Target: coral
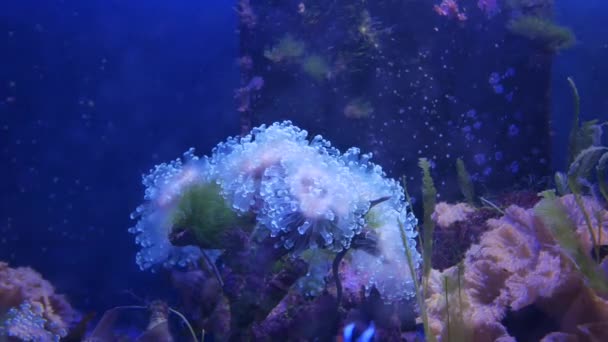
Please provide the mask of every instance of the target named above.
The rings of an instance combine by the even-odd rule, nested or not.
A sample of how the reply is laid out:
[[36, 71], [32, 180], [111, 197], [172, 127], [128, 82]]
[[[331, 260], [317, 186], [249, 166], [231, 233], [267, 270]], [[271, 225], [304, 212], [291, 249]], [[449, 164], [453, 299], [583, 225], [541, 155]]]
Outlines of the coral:
[[475, 209], [470, 205], [465, 203], [449, 204], [445, 202], [441, 202], [436, 204], [434, 211], [431, 218], [439, 227], [443, 228], [447, 228], [454, 224], [454, 223], [466, 220], [469, 214], [471, 214]]
[[507, 207], [511, 205], [515, 205], [527, 209], [534, 207], [538, 202], [541, 198], [538, 193], [533, 191], [527, 190], [521, 190], [519, 191], [513, 191], [509, 192], [499, 195], [496, 199], [496, 203], [502, 207]]
[[77, 320], [78, 315], [62, 295], [56, 294], [53, 285], [32, 269], [27, 267], [10, 268], [7, 263], [0, 262], [0, 317], [7, 315], [4, 330], [0, 321], [0, 337], [3, 332], [9, 336], [13, 336], [29, 341], [51, 340], [66, 336], [69, 328]]
[[[295, 256], [307, 250], [324, 249], [332, 253], [338, 253], [350, 249], [353, 238], [362, 232], [367, 217], [373, 217], [380, 255], [361, 256], [364, 250], [356, 250], [359, 267], [372, 270], [369, 286], [377, 286], [388, 299], [412, 295], [412, 281], [409, 274], [401, 271], [407, 266], [399, 223], [403, 224], [408, 245], [415, 246], [415, 217], [408, 211], [402, 188], [394, 180], [387, 178], [381, 167], [370, 162], [371, 155], [362, 154], [354, 147], [342, 154], [320, 135], [307, 140], [307, 133], [287, 121], [267, 126], [260, 126], [244, 137], [230, 138], [214, 147], [211, 156], [200, 159], [190, 150], [180, 159], [156, 167], [143, 179], [146, 186], [146, 203], [137, 210], [140, 220], [131, 232], [138, 234], [137, 241], [143, 248], [136, 259], [143, 270], [159, 263], [168, 266], [185, 263], [201, 256], [200, 250], [195, 246], [180, 247], [172, 246], [167, 236], [176, 226], [195, 227], [199, 247], [208, 248], [217, 247], [220, 235], [232, 221], [232, 216], [225, 212], [227, 208], [237, 214], [255, 217], [255, 235], [281, 246]], [[324, 278], [328, 270], [325, 263], [311, 263], [310, 280]], [[215, 205], [218, 201], [206, 191], [215, 183], [227, 207]], [[420, 265], [420, 256], [414, 252], [414, 266]]]
[[[471, 318], [465, 322], [473, 332], [473, 340], [512, 340], [504, 326], [500, 323], [509, 310], [517, 311], [534, 304], [559, 323], [560, 332], [574, 334], [582, 339], [584, 334], [577, 326], [606, 320], [608, 316], [607, 302], [592, 291], [584, 273], [580, 272], [566, 250], [561, 248], [552, 232], [552, 228], [539, 218], [535, 209], [526, 209], [511, 205], [500, 219], [490, 219], [487, 223], [491, 230], [483, 234], [479, 243], [472, 246], [465, 256], [461, 298], [455, 298], [451, 293], [446, 301], [450, 303], [460, 301], [466, 303], [461, 308], [463, 316]], [[433, 269], [430, 279], [430, 292], [426, 301], [432, 333], [444, 339], [448, 330], [445, 324], [446, 300], [444, 285], [444, 277], [453, 277], [457, 266], [439, 272]], [[572, 194], [559, 199], [569, 220], [573, 221], [580, 242], [590, 252], [590, 238], [579, 208], [574, 201]], [[599, 209], [598, 204], [586, 197], [585, 206], [588, 210]], [[585, 313], [581, 312], [583, 306], [588, 306]], [[600, 216], [606, 218], [605, 209]], [[601, 226], [606, 229], [605, 220]]]
[[489, 229], [486, 223], [487, 219], [499, 217], [499, 213], [493, 209], [485, 208], [479, 208], [466, 215], [466, 219], [461, 221], [457, 221], [448, 227], [435, 230], [433, 238], [434, 242], [432, 254], [432, 266], [438, 270], [442, 270], [455, 265], [460, 262], [471, 245], [478, 243], [483, 233]]
[[[253, 76], [245, 86], [239, 88], [235, 91], [234, 98], [237, 103], [237, 110], [240, 112], [245, 112], [251, 110], [251, 104], [252, 98], [255, 98], [255, 96], [264, 86], [264, 79], [260, 76]], [[246, 63], [245, 61], [241, 63]]]
[[253, 9], [251, 5], [250, 0], [239, 0], [237, 6], [236, 10], [239, 16], [241, 24], [249, 29], [253, 29], [257, 24], [257, 16]]
[[439, 4], [434, 6], [434, 10], [438, 15], [456, 19], [459, 21], [466, 21], [467, 17], [465, 13], [461, 11], [461, 10], [456, 0], [444, 0]]
[[0, 327], [0, 336], [4, 335], [10, 337], [15, 337], [22, 341], [59, 341], [61, 336], [65, 336], [67, 332], [63, 331], [58, 332], [62, 335], [51, 332], [47, 319], [43, 317], [44, 311], [44, 307], [39, 303], [25, 302], [18, 307], [10, 309], [6, 314], [6, 318], [4, 324], [5, 327]]

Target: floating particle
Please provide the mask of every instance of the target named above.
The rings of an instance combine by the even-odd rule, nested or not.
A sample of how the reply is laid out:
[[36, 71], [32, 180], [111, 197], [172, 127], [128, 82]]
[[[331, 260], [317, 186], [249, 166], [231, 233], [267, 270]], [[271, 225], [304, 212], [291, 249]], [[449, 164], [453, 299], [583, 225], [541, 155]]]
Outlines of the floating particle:
[[519, 172], [519, 165], [517, 161], [513, 161], [508, 167], [511, 173], [515, 173]]
[[501, 80], [501, 79], [500, 75], [496, 72], [492, 72], [490, 75], [489, 79], [489, 83], [492, 85], [498, 84]]
[[516, 125], [512, 124], [509, 127], [508, 131], [508, 135], [511, 137], [517, 136], [519, 133], [519, 129]]
[[480, 166], [486, 163], [486, 155], [482, 153], [479, 153], [474, 155], [474, 160], [477, 165]]

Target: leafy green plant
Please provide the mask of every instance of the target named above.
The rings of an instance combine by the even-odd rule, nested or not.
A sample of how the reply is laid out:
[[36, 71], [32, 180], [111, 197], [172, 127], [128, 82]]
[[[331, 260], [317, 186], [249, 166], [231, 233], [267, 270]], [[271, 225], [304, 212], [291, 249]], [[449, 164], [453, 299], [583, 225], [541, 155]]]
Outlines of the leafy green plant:
[[471, 180], [471, 177], [467, 170], [465, 165], [462, 159], [458, 158], [456, 163], [458, 179], [458, 184], [461, 192], [469, 204], [474, 205], [475, 193], [473, 184]]
[[[435, 342], [436, 338], [431, 334], [426, 307], [425, 300], [427, 292], [428, 277], [428, 273], [424, 273], [422, 276], [423, 285], [420, 284], [419, 275], [417, 274], [413, 259], [413, 252], [410, 248], [405, 231], [405, 227], [403, 226], [403, 222], [399, 221], [398, 222], [400, 229], [400, 234], [405, 250], [411, 277], [414, 282], [414, 286], [420, 315], [424, 329], [425, 336], [429, 342]], [[423, 261], [423, 265], [429, 265], [429, 273], [430, 271], [432, 250], [427, 250], [425, 254], [424, 249], [422, 255]], [[407, 203], [412, 203], [411, 199], [407, 190], [406, 178], [402, 177], [402, 183]], [[421, 248], [423, 246], [420, 240], [419, 240]], [[420, 232], [417, 233], [420, 239]]]
[[330, 67], [326, 60], [321, 56], [317, 54], [312, 54], [305, 57], [301, 62], [301, 66], [303, 71], [308, 75], [318, 81], [322, 80], [328, 75], [330, 71]]
[[549, 192], [543, 192], [544, 197], [534, 208], [535, 213], [550, 230], [557, 241], [566, 254], [571, 258], [575, 265], [587, 280], [589, 286], [599, 294], [608, 294], [608, 283], [605, 276], [598, 266], [586, 253], [580, 243], [576, 234], [576, 226], [567, 215], [566, 209], [555, 195]]
[[[574, 101], [574, 112], [571, 130], [569, 137], [569, 167], [566, 174], [559, 172], [555, 173], [555, 181], [558, 192], [562, 195], [571, 192], [579, 209], [583, 213], [584, 219], [592, 240], [595, 258], [599, 261], [599, 245], [600, 237], [594, 233], [591, 217], [591, 213], [587, 212], [582, 199], [585, 194], [589, 193], [593, 194], [593, 181], [595, 176], [603, 199], [608, 201], [608, 188], [606, 178], [606, 170], [608, 163], [608, 147], [601, 146], [602, 126], [607, 123], [598, 123], [598, 119], [580, 123], [580, 96], [574, 80], [569, 77], [568, 82], [572, 92]], [[598, 235], [601, 231], [601, 227], [598, 227]]]
[[[429, 277], [432, 266], [432, 242], [435, 225], [431, 217], [436, 205], [436, 197], [437, 193], [430, 171], [430, 163], [425, 157], [418, 160], [422, 173], [422, 194], [424, 215], [423, 228], [422, 234], [418, 231], [419, 243], [422, 249], [422, 255], [423, 271], [421, 279], [422, 283], [421, 285], [413, 260], [413, 253], [408, 243], [403, 222], [399, 221], [400, 230], [403, 246], [404, 244], [409, 269], [413, 280], [419, 309], [419, 313], [424, 327], [425, 336], [428, 342], [436, 342], [436, 337], [431, 334], [425, 302], [428, 292], [428, 285]], [[407, 188], [405, 176], [402, 180], [407, 203], [412, 203]]]
[[284, 61], [292, 61], [304, 55], [306, 48], [306, 44], [301, 40], [297, 39], [289, 33], [284, 34], [272, 48], [267, 48], [264, 52], [264, 56], [268, 59], [276, 63]]
[[507, 26], [508, 30], [514, 34], [526, 38], [536, 44], [541, 48], [550, 52], [556, 52], [570, 47], [574, 45], [576, 41], [574, 34], [569, 28], [558, 25], [551, 20], [536, 16], [530, 15], [525, 15], [511, 21]]
[[569, 148], [568, 146], [569, 157], [568, 162], [571, 164], [582, 151], [592, 146], [597, 146], [601, 144], [602, 128], [606, 123], [600, 124], [595, 120], [586, 121], [581, 124], [580, 119], [580, 96], [574, 80], [569, 76], [567, 80], [573, 94], [574, 106], [574, 113], [572, 121], [572, 125], [569, 137]]
[[194, 185], [186, 189], [179, 201], [176, 209], [173, 215], [173, 229], [188, 231], [193, 234], [198, 245], [205, 249], [216, 249], [221, 248], [221, 239], [222, 235], [226, 230], [234, 227], [238, 222], [238, 217], [225, 202], [223, 198], [220, 194], [220, 189], [218, 185], [214, 183]]
[[423, 207], [424, 215], [423, 213], [422, 249], [424, 277], [427, 277], [431, 269], [431, 262], [433, 243], [433, 235], [435, 227], [435, 223], [432, 219], [432, 215], [435, 209], [437, 192], [430, 171], [430, 162], [425, 158], [420, 158], [418, 164], [422, 171], [422, 191]]
[[[425, 300], [427, 292], [426, 287], [421, 285], [414, 264], [412, 255], [413, 253], [410, 248], [405, 232], [405, 228], [400, 220], [399, 222], [400, 230], [402, 241], [405, 248], [406, 256], [411, 276], [414, 282], [414, 286], [420, 315], [424, 329], [425, 336], [429, 342], [433, 342], [437, 339], [431, 334]], [[423, 255], [423, 264], [430, 263], [430, 260], [425, 260]], [[428, 282], [428, 277], [423, 277], [423, 282]]]
[[[462, 292], [464, 271], [464, 262], [460, 262], [456, 267], [455, 272], [451, 272], [443, 276], [444, 294], [446, 305], [445, 313], [446, 319], [446, 328], [447, 332], [446, 341], [451, 342], [462, 342], [471, 341], [472, 332], [465, 322], [464, 312], [469, 305]], [[453, 300], [449, 301], [451, 297]]]

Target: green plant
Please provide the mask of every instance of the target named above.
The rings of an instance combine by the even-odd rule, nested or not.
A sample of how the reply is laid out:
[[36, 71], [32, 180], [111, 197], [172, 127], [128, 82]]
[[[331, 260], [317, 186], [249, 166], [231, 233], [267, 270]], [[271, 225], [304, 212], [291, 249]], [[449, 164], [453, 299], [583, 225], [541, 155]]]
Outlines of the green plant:
[[221, 248], [221, 241], [222, 235], [226, 230], [234, 227], [238, 222], [238, 217], [225, 202], [220, 193], [220, 189], [218, 185], [214, 183], [194, 185], [185, 190], [178, 203], [172, 218], [173, 230], [183, 230], [188, 231], [193, 234], [198, 245], [205, 249], [216, 249]]
[[[403, 222], [399, 221], [401, 239], [405, 249], [408, 265], [414, 284], [419, 311], [420, 316], [424, 327], [425, 336], [428, 342], [436, 342], [436, 337], [431, 333], [425, 301], [428, 293], [428, 285], [429, 277], [432, 266], [432, 241], [435, 225], [431, 218], [436, 202], [436, 190], [430, 171], [430, 164], [427, 159], [421, 158], [418, 163], [423, 175], [422, 192], [424, 216], [423, 227], [423, 232], [418, 231], [419, 243], [422, 249], [422, 255], [423, 271], [421, 279], [422, 283], [421, 285], [413, 260], [413, 254], [408, 243]], [[412, 202], [407, 189], [406, 179], [403, 176], [402, 180], [406, 201], [411, 204]]]
[[303, 59], [301, 63], [302, 70], [308, 75], [318, 81], [324, 79], [328, 75], [330, 71], [330, 67], [324, 58], [317, 54], [311, 54]]
[[[464, 312], [469, 305], [462, 292], [464, 272], [464, 262], [460, 262], [452, 272], [446, 272], [443, 277], [444, 293], [446, 304], [445, 314], [446, 320], [446, 329], [447, 331], [446, 342], [462, 342], [471, 341], [472, 332], [465, 322]], [[449, 301], [451, 297], [453, 300]]]
[[[600, 237], [594, 234], [590, 215], [585, 208], [582, 198], [589, 190], [593, 195], [593, 176], [597, 181], [600, 192], [604, 200], [608, 201], [608, 190], [606, 170], [608, 166], [608, 147], [601, 146], [602, 126], [607, 123], [599, 124], [597, 119], [580, 123], [580, 96], [574, 80], [569, 77], [568, 81], [574, 98], [574, 113], [571, 130], [569, 137], [569, 167], [566, 174], [559, 172], [555, 173], [555, 181], [558, 192], [563, 195], [569, 192], [573, 193], [576, 203], [583, 215], [592, 240], [595, 257], [599, 261], [599, 245]], [[596, 173], [592, 172], [595, 167]]]
[[435, 224], [431, 217], [435, 209], [437, 192], [432, 178], [430, 172], [430, 162], [425, 158], [420, 158], [418, 164], [422, 172], [422, 191], [423, 207], [424, 215], [423, 213], [422, 249], [424, 277], [427, 277], [431, 269], [431, 262], [433, 243], [433, 235], [435, 227]]
[[264, 52], [264, 56], [275, 63], [285, 61], [292, 61], [304, 55], [305, 50], [306, 46], [304, 42], [293, 37], [290, 33], [284, 34], [272, 48], [267, 48]]
[[475, 193], [473, 184], [470, 176], [462, 159], [458, 158], [456, 163], [458, 179], [458, 184], [461, 191], [466, 200], [469, 204], [474, 205]]
[[598, 294], [608, 294], [608, 283], [604, 274], [587, 254], [582, 247], [576, 235], [576, 226], [567, 215], [566, 209], [554, 193], [548, 192], [543, 192], [544, 198], [534, 207], [534, 212], [551, 231], [556, 240], [567, 255], [570, 257], [574, 264], [587, 280], [590, 287], [595, 290]]
[[533, 42], [543, 49], [550, 52], [556, 52], [570, 47], [574, 45], [576, 41], [574, 34], [569, 28], [558, 25], [551, 20], [536, 16], [530, 15], [524, 15], [511, 21], [507, 26], [508, 30], [514, 34], [524, 37]]
[[574, 80], [569, 76], [567, 80], [573, 94], [574, 106], [574, 112], [571, 129], [569, 137], [569, 146], [568, 150], [569, 156], [568, 162], [572, 163], [579, 154], [584, 150], [592, 146], [597, 146], [601, 144], [602, 126], [607, 123], [598, 124], [598, 120], [591, 120], [580, 123], [580, 96]]

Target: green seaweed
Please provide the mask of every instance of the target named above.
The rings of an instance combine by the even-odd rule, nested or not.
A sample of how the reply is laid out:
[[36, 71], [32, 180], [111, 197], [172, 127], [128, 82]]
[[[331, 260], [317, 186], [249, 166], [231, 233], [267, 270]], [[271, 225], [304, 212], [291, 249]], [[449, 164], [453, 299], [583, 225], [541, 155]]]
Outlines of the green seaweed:
[[569, 193], [570, 193], [568, 185], [568, 182], [567, 175], [562, 172], [556, 172], [554, 177], [554, 181], [556, 186], [557, 193], [561, 195], [565, 195]]
[[376, 211], [375, 212], [373, 208], [371, 208], [364, 217], [365, 222], [367, 227], [373, 230], [377, 229], [381, 226], [381, 222]]
[[322, 80], [328, 76], [330, 72], [330, 67], [326, 60], [321, 56], [317, 54], [312, 54], [307, 56], [301, 61], [301, 65], [302, 69], [305, 73], [313, 78], [318, 81]]
[[570, 190], [575, 193], [582, 193], [582, 180], [588, 180], [591, 178], [593, 169], [597, 169], [600, 161], [607, 152], [608, 154], [608, 147], [598, 146], [592, 146], [580, 152], [569, 168], [567, 176]]
[[475, 193], [473, 184], [470, 176], [462, 159], [458, 158], [456, 163], [458, 179], [458, 184], [461, 192], [469, 204], [474, 205]]
[[284, 34], [272, 48], [267, 48], [264, 52], [264, 57], [276, 63], [284, 61], [292, 61], [304, 55], [306, 49], [306, 45], [303, 40], [299, 40], [294, 37], [289, 33]]
[[[411, 248], [408, 242], [403, 223], [399, 220], [400, 233], [403, 244], [405, 248], [406, 256], [411, 277], [414, 282], [414, 287], [418, 304], [420, 315], [423, 325], [425, 336], [429, 342], [435, 342], [436, 340], [435, 336], [431, 334], [425, 300], [427, 291], [427, 285], [421, 286], [416, 269], [414, 265]], [[430, 260], [424, 260], [424, 254], [423, 256], [423, 263], [430, 262]], [[426, 279], [425, 284], [428, 280], [428, 277], [423, 277]]]
[[574, 162], [581, 152], [593, 146], [599, 146], [601, 142], [602, 128], [603, 124], [599, 124], [597, 120], [584, 121], [581, 125], [580, 120], [580, 96], [574, 80], [569, 76], [567, 80], [572, 92], [574, 101], [574, 115], [572, 121], [572, 125], [569, 137], [569, 145], [568, 149], [569, 157], [568, 163]]
[[507, 26], [508, 30], [514, 34], [524, 37], [536, 44], [541, 48], [550, 52], [556, 52], [570, 47], [575, 44], [576, 39], [573, 33], [569, 28], [558, 25], [552, 21], [538, 16], [530, 15], [525, 15], [511, 21]]
[[235, 226], [238, 222], [238, 217], [225, 202], [223, 198], [220, 194], [220, 189], [218, 185], [214, 183], [198, 184], [186, 189], [178, 203], [172, 219], [174, 229], [184, 229], [190, 231], [196, 239], [200, 247], [208, 249], [221, 248], [221, 236], [226, 230]]
[[[468, 305], [462, 294], [464, 267], [464, 263], [460, 262], [457, 266], [455, 274], [447, 274], [443, 276], [444, 293], [446, 304], [445, 314], [446, 318], [447, 342], [463, 342], [470, 341], [471, 339], [472, 332], [465, 322], [464, 313]], [[457, 299], [458, 300], [450, 302], [450, 297]]]
[[557, 197], [556, 190], [554, 189], [548, 189], [550, 190], [545, 190], [541, 192], [538, 193], [538, 196], [544, 199], [556, 199]]
[[430, 273], [431, 267], [431, 260], [433, 244], [433, 235], [435, 227], [435, 224], [431, 217], [435, 209], [437, 192], [430, 171], [430, 162], [425, 158], [420, 158], [418, 164], [422, 171], [422, 188], [423, 210], [424, 211], [423, 218], [423, 230], [422, 239], [423, 237], [422, 251], [424, 263], [424, 276], [426, 277]]
[[558, 198], [545, 197], [534, 207], [534, 212], [551, 231], [556, 240], [567, 255], [571, 258], [577, 268], [586, 279], [589, 286], [599, 294], [608, 294], [608, 281], [603, 273], [585, 251], [578, 240], [576, 233], [576, 226], [567, 215], [566, 210]]
[[[579, 154], [571, 165], [568, 172], [568, 185], [575, 197], [576, 204], [584, 215], [585, 222], [592, 239], [595, 256], [599, 261], [599, 248], [598, 241], [600, 240], [595, 237], [589, 213], [585, 209], [582, 199], [583, 191], [583, 182], [590, 178], [591, 172], [594, 167], [600, 171], [598, 175], [598, 180], [602, 194], [605, 192], [605, 181], [602, 176], [601, 171], [603, 169], [608, 153], [608, 147], [597, 146], [593, 146], [586, 149]], [[601, 189], [603, 185], [604, 189]]]
[[[428, 314], [426, 308], [425, 300], [427, 292], [428, 274], [423, 276], [424, 286], [421, 286], [418, 275], [415, 268], [411, 248], [408, 242], [403, 223], [399, 219], [398, 222], [400, 229], [400, 235], [405, 249], [407, 261], [411, 277], [413, 279], [415, 292], [420, 314], [424, 329], [425, 335], [429, 342], [435, 342], [436, 338], [431, 334], [428, 319]], [[412, 201], [407, 189], [406, 177], [402, 176], [402, 185], [407, 203], [411, 206]], [[430, 253], [422, 253], [423, 265], [429, 265], [429, 272], [431, 263], [430, 254], [431, 251], [426, 251]], [[417, 233], [420, 239], [420, 232]]]
[[604, 153], [598, 162], [596, 167], [596, 171], [600, 192], [603, 196], [604, 200], [608, 202], [608, 153]]

